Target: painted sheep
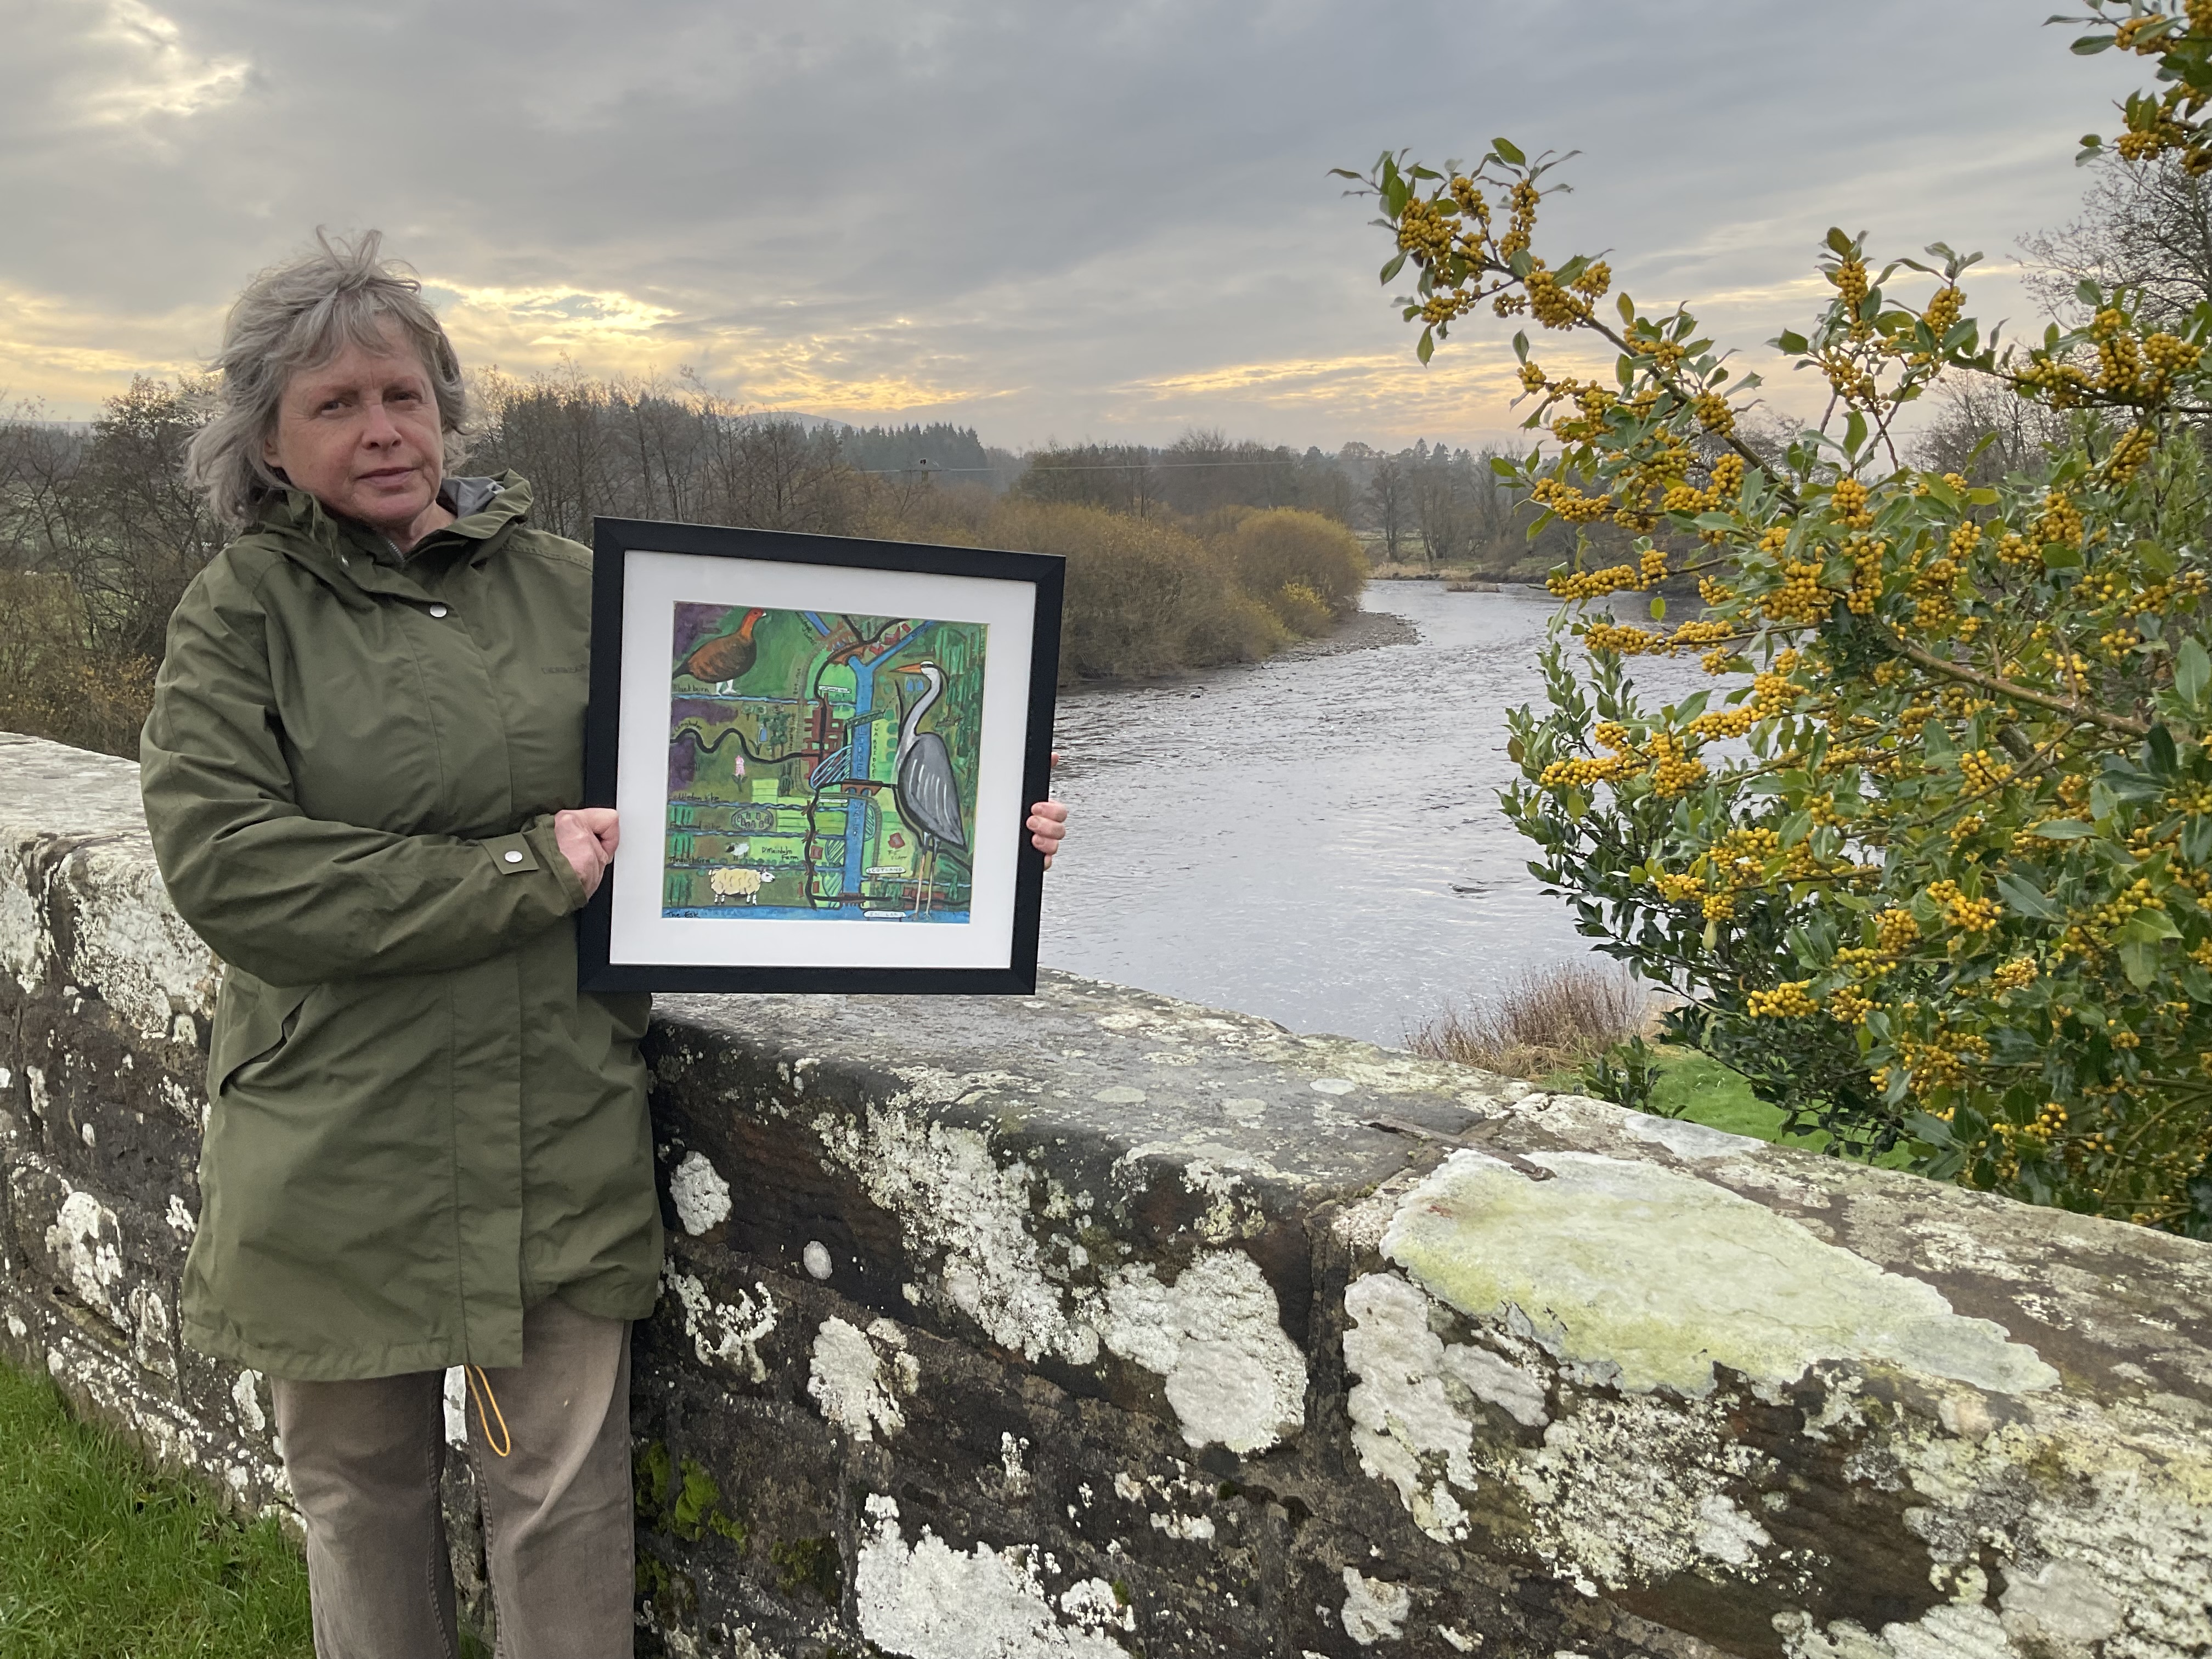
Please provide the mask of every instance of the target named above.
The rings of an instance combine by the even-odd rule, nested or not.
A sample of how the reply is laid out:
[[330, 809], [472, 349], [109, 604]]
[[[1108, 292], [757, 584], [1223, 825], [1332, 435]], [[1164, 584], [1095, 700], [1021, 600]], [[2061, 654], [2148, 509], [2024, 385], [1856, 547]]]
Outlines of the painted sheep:
[[758, 869], [734, 866], [714, 869], [710, 877], [710, 890], [720, 899], [742, 898], [748, 904], [757, 903], [758, 895], [767, 878]]

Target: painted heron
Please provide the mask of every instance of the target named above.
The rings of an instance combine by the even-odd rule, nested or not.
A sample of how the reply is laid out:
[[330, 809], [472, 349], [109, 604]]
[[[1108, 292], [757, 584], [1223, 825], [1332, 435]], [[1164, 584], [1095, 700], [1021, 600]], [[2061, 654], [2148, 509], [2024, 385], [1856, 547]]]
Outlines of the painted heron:
[[695, 679], [714, 684], [718, 695], [730, 695], [737, 681], [750, 671], [757, 656], [757, 646], [753, 637], [755, 627], [766, 612], [763, 608], [748, 610], [737, 629], [720, 634], [696, 644], [682, 661], [682, 671]]
[[924, 856], [917, 861], [917, 877], [926, 861], [929, 875], [916, 889], [914, 914], [921, 914], [927, 898], [933, 908], [933, 886], [938, 850], [945, 846], [963, 855], [967, 848], [957, 782], [945, 741], [937, 732], [920, 731], [921, 721], [943, 695], [944, 674], [938, 664], [925, 661], [913, 664], [908, 671], [924, 679], [926, 690], [906, 708], [901, 725], [895, 760], [894, 799], [901, 819], [917, 833]]

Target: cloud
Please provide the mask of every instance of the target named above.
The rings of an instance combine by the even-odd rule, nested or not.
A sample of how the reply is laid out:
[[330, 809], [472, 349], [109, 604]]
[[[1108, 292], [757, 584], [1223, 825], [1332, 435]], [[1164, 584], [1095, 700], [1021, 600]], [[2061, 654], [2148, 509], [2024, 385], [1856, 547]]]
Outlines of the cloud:
[[234, 101], [246, 89], [252, 66], [246, 57], [212, 57], [190, 48], [176, 22], [138, 0], [76, 0], [81, 23], [69, 70], [54, 82], [52, 106], [67, 119], [97, 126], [131, 125], [152, 117], [191, 117]]
[[[1478, 153], [1493, 133], [1583, 149], [1546, 212], [1562, 247], [1608, 248], [1620, 282], [1647, 306], [1687, 299], [1751, 366], [1773, 367], [1762, 343], [1820, 301], [1811, 255], [1827, 224], [1867, 225], [1884, 250], [1912, 253], [1936, 237], [2002, 253], [2019, 233], [2067, 217], [2079, 192], [2071, 143], [2140, 72], [2134, 60], [2072, 58], [2034, 11], [1866, 0], [1849, 14], [1728, 0], [1643, 7], [1466, 0], [1115, 0], [1067, 8], [991, 0], [822, 0], [795, 9], [775, 0], [489, 0], [468, 7], [396, 0], [367, 9], [243, 0], [24, 0], [0, 74], [0, 382], [88, 411], [106, 362], [186, 363], [211, 352], [222, 310], [247, 275], [303, 245], [315, 227], [379, 227], [438, 290], [469, 362], [505, 369], [697, 374], [739, 401], [874, 419], [900, 413], [972, 421], [1009, 445], [1060, 437], [1170, 439], [1188, 422], [1298, 444], [1510, 430], [1504, 330], [1465, 329], [1425, 372], [1374, 274], [1388, 247], [1326, 171], [1403, 143], [1430, 157]], [[2024, 319], [2033, 307], [2002, 270], [1972, 288], [1977, 308]]]

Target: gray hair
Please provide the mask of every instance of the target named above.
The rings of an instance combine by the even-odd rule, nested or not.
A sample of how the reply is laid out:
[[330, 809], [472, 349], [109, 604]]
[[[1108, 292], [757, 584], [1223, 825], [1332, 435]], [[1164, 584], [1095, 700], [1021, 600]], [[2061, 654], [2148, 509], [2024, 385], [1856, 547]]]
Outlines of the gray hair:
[[450, 472], [465, 455], [466, 397], [456, 353], [438, 319], [421, 296], [421, 283], [406, 264], [380, 259], [381, 233], [371, 228], [349, 241], [317, 230], [317, 249], [264, 270], [250, 281], [228, 314], [222, 347], [210, 368], [221, 378], [215, 413], [189, 446], [185, 465], [186, 481], [204, 494], [215, 515], [233, 527], [250, 524], [261, 501], [289, 487], [264, 459], [264, 445], [275, 429], [283, 393], [295, 374], [329, 362], [348, 341], [378, 352], [389, 348], [381, 324], [389, 318], [416, 351], [432, 383], [445, 439], [446, 466]]

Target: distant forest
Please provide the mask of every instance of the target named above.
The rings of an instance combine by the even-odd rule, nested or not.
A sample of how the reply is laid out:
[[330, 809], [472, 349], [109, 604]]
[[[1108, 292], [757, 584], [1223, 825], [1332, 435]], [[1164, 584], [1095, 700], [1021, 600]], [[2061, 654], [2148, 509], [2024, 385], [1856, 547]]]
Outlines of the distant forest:
[[[1356, 607], [1371, 556], [1349, 525], [1395, 512], [1385, 471], [1350, 449], [1336, 459], [1194, 434], [1163, 449], [1048, 450], [1025, 456], [985, 446], [974, 430], [940, 424], [856, 429], [813, 417], [745, 411], [698, 389], [567, 377], [477, 383], [466, 472], [517, 471], [532, 483], [532, 520], [554, 532], [588, 541], [595, 516], [620, 516], [1055, 552], [1069, 560], [1061, 665], [1067, 678], [1137, 678], [1264, 656], [1296, 639], [1325, 632]], [[191, 577], [229, 538], [182, 479], [183, 453], [212, 406], [210, 383], [138, 378], [92, 422], [52, 422], [33, 408], [0, 417], [0, 728], [134, 755], [170, 612]], [[1471, 457], [1420, 447], [1407, 459], [1431, 475], [1478, 477]], [[1480, 501], [1499, 503], [1484, 472]]]

